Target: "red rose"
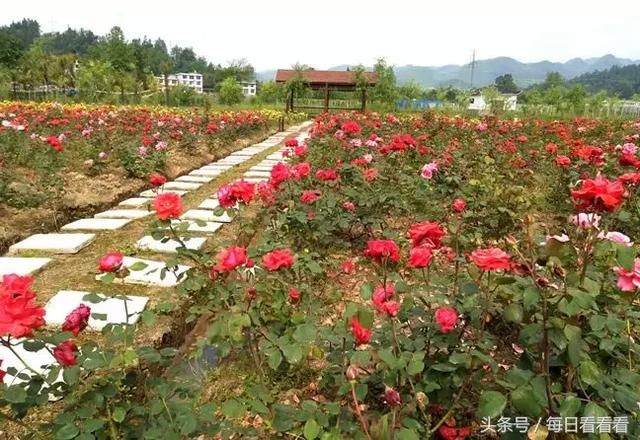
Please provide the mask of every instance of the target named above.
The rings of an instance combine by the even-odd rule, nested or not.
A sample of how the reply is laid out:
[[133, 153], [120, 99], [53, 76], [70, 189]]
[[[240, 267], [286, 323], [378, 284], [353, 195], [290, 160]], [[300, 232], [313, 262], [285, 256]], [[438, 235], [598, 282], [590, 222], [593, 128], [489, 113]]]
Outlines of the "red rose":
[[350, 274], [354, 271], [355, 267], [355, 262], [352, 260], [346, 260], [341, 263], [341, 269], [343, 273]]
[[453, 201], [452, 206], [452, 211], [456, 213], [461, 213], [465, 210], [466, 206], [466, 201], [462, 199], [458, 198]]
[[316, 172], [316, 178], [317, 178], [324, 181], [330, 181], [337, 180], [338, 176], [336, 171], [332, 169], [321, 169]]
[[87, 327], [91, 312], [91, 308], [84, 304], [80, 304], [79, 306], [67, 315], [64, 322], [62, 326], [62, 330], [72, 332], [76, 336], [83, 330]]
[[285, 181], [290, 177], [290, 171], [288, 167], [283, 162], [278, 162], [271, 170], [270, 174], [271, 176], [271, 180], [272, 184], [276, 186]]
[[227, 208], [235, 206], [238, 201], [241, 201], [246, 204], [249, 204], [252, 200], [256, 193], [256, 187], [253, 183], [243, 180], [239, 180], [220, 187], [217, 193], [218, 201], [223, 208]]
[[317, 190], [304, 190], [299, 200], [303, 203], [309, 204], [314, 202], [320, 198], [321, 192]]
[[348, 121], [343, 122], [341, 126], [341, 130], [346, 134], [356, 135], [361, 133], [361, 128], [359, 124], [353, 121], [346, 120]]
[[117, 272], [121, 267], [123, 263], [123, 254], [119, 252], [112, 252], [104, 255], [100, 258], [98, 267], [101, 272]]
[[355, 206], [352, 202], [346, 201], [348, 202], [344, 202], [342, 206], [343, 206], [344, 209], [350, 212], [352, 212], [355, 210]]
[[412, 248], [410, 252], [409, 263], [409, 267], [414, 268], [423, 268], [428, 267], [432, 259], [433, 253], [431, 247], [427, 246], [420, 246]]
[[301, 295], [300, 291], [294, 288], [290, 288], [289, 290], [288, 299], [291, 304], [295, 305], [299, 303]]
[[149, 178], [149, 183], [154, 186], [158, 187], [163, 185], [167, 182], [167, 178], [164, 176], [160, 174], [152, 174]]
[[307, 146], [305, 145], [297, 145], [299, 146], [295, 146], [293, 151], [296, 156], [300, 157], [304, 157], [306, 154], [307, 150]]
[[566, 168], [567, 167], [572, 164], [571, 163], [571, 159], [568, 157], [564, 155], [559, 155], [555, 157], [555, 162], [557, 166]]
[[2, 284], [0, 284], [0, 336], [12, 336], [16, 338], [31, 336], [34, 330], [40, 328], [45, 324], [44, 318], [45, 310], [34, 302], [36, 294], [30, 290], [30, 286], [33, 280], [29, 277], [23, 277], [15, 275], [4, 275]]
[[230, 246], [222, 250], [216, 255], [216, 259], [218, 262], [214, 267], [215, 270], [219, 272], [229, 272], [240, 266], [247, 264], [248, 259], [245, 247], [235, 246]]
[[439, 327], [440, 331], [444, 333], [448, 333], [455, 328], [458, 317], [456, 310], [452, 308], [448, 307], [441, 307], [437, 309], [434, 317], [435, 321]]
[[[4, 378], [6, 374], [6, 372], [2, 370], [0, 370], [0, 382], [1, 384], [4, 380]], [[3, 361], [1, 359], [0, 361], [0, 365], [1, 365]]]
[[295, 147], [299, 144], [298, 143], [297, 139], [293, 138], [289, 138], [284, 141], [284, 145], [288, 147]]
[[510, 268], [511, 264], [510, 257], [506, 252], [498, 248], [489, 248], [487, 249], [480, 249], [476, 250], [471, 253], [471, 259], [482, 271], [491, 271], [504, 270]]
[[392, 388], [387, 386], [385, 389], [384, 396], [384, 400], [388, 405], [392, 406], [396, 406], [400, 404], [401, 400], [400, 395], [398, 391]]
[[169, 192], [158, 195], [153, 202], [157, 217], [161, 220], [176, 219], [182, 214], [182, 199], [178, 194]]
[[413, 247], [419, 246], [423, 244], [427, 244], [435, 248], [440, 247], [442, 237], [446, 236], [446, 231], [436, 222], [425, 221], [413, 224], [409, 229], [408, 236], [411, 238]]
[[610, 181], [599, 175], [595, 180], [587, 179], [583, 182], [581, 188], [571, 191], [571, 196], [576, 204], [578, 209], [594, 211], [598, 212], [603, 211], [614, 211], [622, 202], [624, 191], [624, 186], [620, 180]]
[[471, 435], [471, 428], [469, 427], [459, 428], [451, 427], [443, 425], [439, 428], [438, 433], [443, 440], [463, 440], [467, 438], [467, 437]]
[[351, 322], [351, 327], [352, 333], [354, 337], [356, 345], [361, 345], [368, 344], [371, 338], [372, 334], [372, 330], [363, 327], [357, 317], [352, 317]]
[[78, 350], [76, 344], [70, 340], [66, 340], [56, 346], [53, 350], [53, 354], [55, 358], [61, 366], [66, 367], [76, 365], [77, 360], [75, 354]]
[[371, 182], [377, 178], [378, 174], [378, 170], [374, 168], [370, 168], [363, 171], [365, 181], [370, 182]]
[[400, 258], [399, 247], [393, 240], [369, 240], [367, 243], [367, 247], [364, 252], [364, 256], [370, 257], [380, 264], [387, 260], [395, 262], [399, 262]]
[[300, 179], [309, 175], [311, 168], [310, 164], [307, 162], [303, 162], [293, 166], [291, 169], [291, 174], [295, 181], [296, 180], [300, 180]]
[[282, 268], [288, 268], [292, 266], [294, 261], [294, 258], [289, 249], [278, 249], [270, 252], [263, 256], [262, 263], [265, 268], [270, 271], [275, 271]]

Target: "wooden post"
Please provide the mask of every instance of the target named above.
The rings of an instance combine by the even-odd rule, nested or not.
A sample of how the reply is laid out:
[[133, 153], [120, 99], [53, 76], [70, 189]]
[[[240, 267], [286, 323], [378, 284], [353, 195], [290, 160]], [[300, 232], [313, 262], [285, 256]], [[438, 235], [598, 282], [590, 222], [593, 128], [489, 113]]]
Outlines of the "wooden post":
[[361, 102], [361, 111], [364, 113], [366, 109], [366, 88], [364, 88], [362, 89]]
[[324, 113], [328, 113], [329, 107], [329, 97], [330, 93], [328, 83], [325, 83], [325, 89], [324, 108]]

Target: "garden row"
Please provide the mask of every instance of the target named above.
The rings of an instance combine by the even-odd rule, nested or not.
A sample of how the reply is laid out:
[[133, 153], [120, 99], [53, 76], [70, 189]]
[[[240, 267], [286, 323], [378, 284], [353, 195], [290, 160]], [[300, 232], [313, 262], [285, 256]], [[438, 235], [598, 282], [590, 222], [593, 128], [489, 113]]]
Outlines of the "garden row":
[[[145, 188], [149, 174], [157, 172], [174, 177], [230, 153], [234, 144], [245, 144], [275, 129], [284, 113], [271, 111], [208, 112], [204, 110], [72, 105], [1, 102], [0, 107], [0, 212], [3, 220], [0, 230], [0, 250], [5, 250], [26, 233], [45, 232], [82, 215], [91, 215]], [[301, 121], [300, 115], [286, 115], [291, 122]]]
[[[149, 179], [156, 189], [123, 201], [117, 207], [98, 214], [93, 218], [81, 219], [64, 226], [60, 233], [34, 235], [13, 246], [11, 253], [36, 252], [44, 255], [61, 254], [55, 258], [14, 256], [0, 257], [0, 274], [4, 274], [4, 282], [0, 284], [3, 294], [10, 294], [22, 301], [20, 308], [3, 309], [0, 355], [3, 379], [10, 387], [3, 389], [2, 398], [11, 403], [18, 420], [27, 414], [22, 410], [36, 402], [40, 404], [65, 396], [74, 404], [91, 370], [100, 371], [120, 366], [124, 375], [130, 358], [122, 359], [112, 352], [108, 363], [106, 351], [95, 352], [95, 348], [107, 344], [125, 351], [136, 349], [146, 354], [156, 342], [147, 330], [157, 328], [156, 322], [149, 322], [152, 311], [144, 311], [146, 305], [155, 310], [160, 296], [167, 300], [166, 292], [185, 280], [189, 266], [172, 262], [179, 250], [215, 248], [214, 244], [207, 243], [208, 237], [220, 240], [236, 234], [218, 230], [232, 221], [232, 216], [220, 211], [216, 193], [210, 194], [222, 181], [245, 169], [243, 176], [248, 183], [267, 180], [268, 170], [283, 157], [281, 153], [269, 153], [287, 134], [296, 133], [299, 128], [293, 127], [286, 132], [275, 135], [256, 145], [237, 151], [225, 158], [195, 170], [171, 183], [159, 173]], [[101, 255], [105, 244], [131, 252], [131, 243], [118, 242], [146, 230], [143, 219], [153, 214], [161, 219], [180, 206], [180, 215], [159, 229], [152, 229], [136, 241], [134, 253], [155, 259], [125, 257], [121, 252], [109, 252], [93, 260], [92, 247]], [[95, 418], [91, 422], [74, 426], [66, 422], [56, 427], [56, 437], [89, 435], [108, 423], [97, 425]], [[95, 276], [96, 263], [103, 272], [117, 266], [119, 284], [111, 284], [113, 277]], [[61, 333], [41, 332], [34, 339], [31, 332], [42, 327], [46, 323], [49, 328], [62, 327]], [[44, 309], [35, 304], [32, 288], [47, 285], [38, 295], [38, 301], [48, 300]], [[142, 335], [134, 333], [134, 325], [142, 316], [148, 318]], [[40, 411], [30, 415], [40, 424], [47, 419]], [[68, 266], [79, 276], [77, 281], [65, 274]], [[98, 281], [110, 283], [111, 288], [95, 287]], [[85, 327], [89, 330], [102, 330], [102, 336], [84, 332]], [[28, 275], [44, 269], [36, 278], [36, 284]], [[53, 294], [50, 287], [67, 286]], [[77, 350], [88, 357], [75, 358]], [[33, 433], [38, 434], [45, 425], [40, 425]], [[86, 285], [94, 292], [79, 290]], [[169, 230], [177, 236], [169, 241]], [[142, 295], [130, 295], [134, 288]]]

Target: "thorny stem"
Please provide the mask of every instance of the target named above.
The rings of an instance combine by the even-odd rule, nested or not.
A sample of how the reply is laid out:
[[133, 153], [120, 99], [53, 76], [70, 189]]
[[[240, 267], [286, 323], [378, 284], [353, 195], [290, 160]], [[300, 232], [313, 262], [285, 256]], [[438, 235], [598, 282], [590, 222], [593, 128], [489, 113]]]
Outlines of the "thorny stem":
[[468, 382], [464, 381], [454, 399], [451, 405], [447, 411], [443, 416], [434, 426], [429, 432], [429, 436], [436, 432], [445, 421], [449, 418], [460, 399], [466, 387], [467, 383]]
[[368, 440], [373, 440], [368, 430], [366, 421], [364, 419], [362, 414], [360, 410], [359, 404], [356, 393], [355, 386], [355, 381], [351, 381], [351, 391], [352, 399], [355, 411], [358, 419]]
[[395, 320], [394, 318], [391, 318], [392, 334], [393, 337], [394, 347], [396, 355], [400, 355], [400, 347], [397, 336], [397, 332]]

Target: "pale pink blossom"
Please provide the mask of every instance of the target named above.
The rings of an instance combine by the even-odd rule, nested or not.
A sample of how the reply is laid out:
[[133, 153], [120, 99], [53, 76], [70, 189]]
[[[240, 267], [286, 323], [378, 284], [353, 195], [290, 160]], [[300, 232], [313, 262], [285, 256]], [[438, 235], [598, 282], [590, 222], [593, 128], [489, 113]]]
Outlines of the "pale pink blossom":
[[355, 147], [361, 147], [362, 145], [362, 140], [358, 138], [357, 138], [350, 140], [350, 144]]
[[615, 267], [614, 272], [618, 275], [617, 286], [619, 289], [625, 292], [630, 292], [634, 291], [640, 287], [640, 258], [636, 258], [634, 261], [634, 267], [630, 272], [625, 269], [620, 267]]
[[429, 163], [424, 165], [421, 170], [421, 176], [427, 180], [429, 180], [432, 178], [434, 173], [438, 171], [439, 166], [437, 161], [433, 161]]
[[378, 144], [375, 140], [367, 140], [364, 145], [370, 148], [375, 148], [379, 145]]
[[542, 246], [546, 245], [550, 240], [553, 240], [561, 243], [565, 243], [569, 241], [571, 239], [565, 234], [560, 234], [562, 235], [558, 235], [546, 236], [545, 240], [541, 243]]
[[572, 217], [572, 223], [579, 228], [587, 229], [592, 228], [598, 229], [599, 223], [601, 217], [594, 213], [580, 213]]
[[598, 234], [598, 238], [610, 241], [618, 244], [622, 244], [628, 246], [634, 245], [630, 238], [621, 232], [613, 231], [605, 233], [602, 231]]

